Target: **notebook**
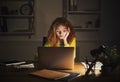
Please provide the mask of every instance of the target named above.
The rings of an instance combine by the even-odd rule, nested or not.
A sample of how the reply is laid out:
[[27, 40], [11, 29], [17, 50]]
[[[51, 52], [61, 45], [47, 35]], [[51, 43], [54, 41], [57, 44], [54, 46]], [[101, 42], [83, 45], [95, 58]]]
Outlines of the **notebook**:
[[69, 76], [71, 74], [67, 73], [58, 71], [46, 69], [41, 69], [43, 70], [39, 70], [31, 73], [32, 75], [42, 77], [47, 79], [51, 79], [56, 80]]
[[65, 72], [56, 70], [43, 69], [39, 70], [38, 70], [34, 72], [30, 73], [31, 75], [43, 78], [47, 79], [56, 80], [70, 81], [80, 76], [80, 73], [79, 73]]
[[74, 48], [72, 47], [38, 47], [38, 61], [39, 67], [43, 68], [54, 69], [73, 69], [74, 67]]

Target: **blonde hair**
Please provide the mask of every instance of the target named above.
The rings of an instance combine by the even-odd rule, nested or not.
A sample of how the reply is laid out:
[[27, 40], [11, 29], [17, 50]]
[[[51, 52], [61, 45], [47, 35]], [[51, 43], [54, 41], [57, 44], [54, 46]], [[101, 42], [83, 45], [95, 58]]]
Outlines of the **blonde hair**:
[[70, 33], [67, 39], [68, 44], [72, 44], [71, 43], [73, 39], [74, 37], [75, 39], [75, 33], [72, 27], [72, 23], [71, 25], [70, 20], [69, 22], [66, 18], [62, 17], [59, 17], [55, 19], [52, 23], [49, 30], [48, 29], [48, 34], [47, 39], [48, 37], [48, 41], [52, 46], [56, 46], [58, 41], [58, 39], [56, 33], [56, 28], [60, 26], [61, 25], [65, 26], [68, 30], [68, 27], [70, 29]]

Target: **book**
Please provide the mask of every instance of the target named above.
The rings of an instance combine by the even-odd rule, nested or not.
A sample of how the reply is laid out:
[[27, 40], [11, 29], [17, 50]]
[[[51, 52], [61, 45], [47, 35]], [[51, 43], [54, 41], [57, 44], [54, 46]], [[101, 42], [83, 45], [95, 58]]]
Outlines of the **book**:
[[34, 64], [33, 63], [29, 63], [27, 64], [23, 64], [15, 66], [13, 67], [18, 68], [34, 68]]
[[56, 70], [58, 71], [54, 70], [46, 69], [41, 69], [43, 70], [39, 70], [31, 73], [32, 75], [44, 78], [49, 79], [57, 80], [70, 81], [80, 76], [80, 73], [66, 72], [60, 71]]
[[67, 81], [68, 82], [80, 76], [80, 73], [77, 73], [69, 72], [70, 75], [66, 77], [59, 79], [62, 80]]
[[21, 61], [13, 60], [9, 60], [11, 61], [2, 62], [0, 63], [6, 66], [15, 66], [19, 65], [24, 64], [27, 62], [25, 61]]
[[23, 61], [17, 61], [19, 62], [8, 63], [4, 65], [8, 66], [12, 66], [15, 65], [13, 66], [18, 65], [25, 64], [27, 62]]
[[44, 78], [56, 80], [69, 76], [71, 74], [59, 71], [52, 70], [46, 69], [41, 69], [43, 70], [39, 70], [31, 73], [32, 75], [37, 76]]

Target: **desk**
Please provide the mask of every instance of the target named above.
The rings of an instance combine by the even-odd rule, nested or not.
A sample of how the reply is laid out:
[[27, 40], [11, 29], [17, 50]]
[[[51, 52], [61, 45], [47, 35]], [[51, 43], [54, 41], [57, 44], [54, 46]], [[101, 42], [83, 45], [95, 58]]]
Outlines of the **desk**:
[[[37, 77], [30, 75], [31, 72], [39, 70], [37, 67], [37, 65], [35, 62], [35, 68], [33, 69], [27, 68], [29, 69], [18, 68], [20, 69], [16, 68], [3, 66], [0, 66], [0, 82], [53, 82], [53, 80], [44, 79], [39, 77]], [[73, 72], [80, 73], [82, 75], [86, 74], [85, 73], [85, 69], [83, 65], [79, 62], [76, 62], [73, 70], [63, 70], [61, 71], [69, 72]], [[58, 81], [54, 81], [57, 82], [63, 82], [59, 80], [56, 80]]]
[[[0, 66], [0, 82], [63, 82], [65, 81], [55, 80], [57, 81], [45, 79], [38, 77], [36, 77], [29, 74], [32, 72], [37, 70], [39, 69], [34, 68], [36, 69], [19, 69], [8, 67]], [[80, 77], [79, 77], [71, 81], [72, 82], [97, 82], [112, 81], [116, 81], [116, 82], [120, 81], [119, 77], [118, 76], [114, 76], [100, 77], [93, 78], [89, 77], [87, 78], [82, 76]], [[80, 75], [84, 75], [85, 73], [85, 69], [83, 65], [81, 63], [77, 62], [76, 64], [75, 62], [75, 69], [71, 70], [65, 70], [63, 71], [71, 72], [75, 72], [79, 73], [78, 72], [82, 74]]]

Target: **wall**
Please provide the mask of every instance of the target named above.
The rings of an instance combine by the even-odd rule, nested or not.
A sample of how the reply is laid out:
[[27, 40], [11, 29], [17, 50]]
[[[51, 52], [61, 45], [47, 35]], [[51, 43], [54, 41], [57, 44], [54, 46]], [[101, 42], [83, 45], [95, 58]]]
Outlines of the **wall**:
[[[47, 32], [51, 23], [56, 17], [61, 16], [62, 16], [62, 0], [35, 0], [35, 33], [29, 40], [29, 37], [27, 36], [0, 36], [0, 60], [8, 60], [12, 59], [23, 60], [33, 60], [35, 55], [37, 51], [37, 47], [42, 45], [42, 37], [47, 35]], [[90, 54], [90, 50], [91, 50], [98, 47], [99, 45], [106, 44], [119, 44], [119, 41], [120, 39], [118, 35], [120, 34], [119, 30], [120, 30], [119, 26], [120, 27], [118, 19], [120, 13], [118, 12], [119, 8], [118, 0], [109, 0], [109, 4], [107, 0], [102, 0], [102, 16], [101, 27], [100, 31], [90, 32], [76, 32], [77, 38], [77, 60], [79, 60], [83, 61], [86, 56], [90, 59], [92, 59], [91, 55]]]
[[117, 0], [109, 0], [109, 2], [105, 0], [102, 0], [102, 6], [101, 27], [100, 31], [94, 32], [77, 32], [76, 35], [77, 33], [78, 44], [80, 48], [79, 49], [80, 52], [79, 55], [80, 53], [79, 58], [81, 60], [83, 60], [85, 56], [86, 56], [91, 59], [92, 57], [90, 55], [90, 50], [97, 48], [100, 45], [104, 45], [102, 44], [109, 45], [119, 45], [120, 41], [119, 34], [120, 34], [119, 29], [120, 31], [120, 23], [119, 25], [120, 21], [119, 23], [120, 14], [119, 16], [120, 12], [117, 10], [120, 10], [119, 3]]

